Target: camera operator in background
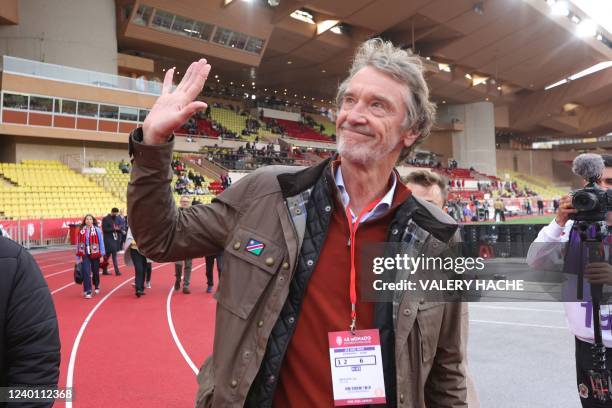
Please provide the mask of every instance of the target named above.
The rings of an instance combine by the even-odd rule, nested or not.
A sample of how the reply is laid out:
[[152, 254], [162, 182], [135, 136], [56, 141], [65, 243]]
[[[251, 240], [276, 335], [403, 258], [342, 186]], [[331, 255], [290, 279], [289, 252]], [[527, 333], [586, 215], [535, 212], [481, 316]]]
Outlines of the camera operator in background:
[[[578, 393], [583, 407], [612, 407], [612, 401], [602, 402], [594, 398], [588, 372], [593, 367], [591, 347], [594, 342], [594, 331], [592, 325], [592, 302], [565, 302], [564, 306], [569, 327], [575, 337], [575, 351]], [[555, 219], [541, 230], [529, 250], [527, 261], [531, 267], [539, 269], [549, 269], [552, 263], [563, 261], [567, 246], [559, 243], [566, 243], [570, 240], [570, 236], [576, 215], [578, 211], [573, 205], [573, 194], [561, 197]], [[612, 285], [612, 258], [608, 256], [608, 262], [592, 262], [586, 265], [584, 272], [585, 283]], [[606, 348], [606, 364], [608, 368], [612, 367], [612, 316], [610, 316], [610, 305], [601, 305], [601, 314], [603, 342]], [[612, 155], [585, 155], [578, 156], [591, 160], [603, 160], [605, 167], [602, 173], [594, 183], [602, 189], [612, 188]], [[612, 227], [612, 212], [607, 212], [607, 225]], [[573, 170], [576, 174], [576, 159]], [[553, 243], [548, 247], [542, 243]], [[609, 242], [610, 235], [603, 242]]]

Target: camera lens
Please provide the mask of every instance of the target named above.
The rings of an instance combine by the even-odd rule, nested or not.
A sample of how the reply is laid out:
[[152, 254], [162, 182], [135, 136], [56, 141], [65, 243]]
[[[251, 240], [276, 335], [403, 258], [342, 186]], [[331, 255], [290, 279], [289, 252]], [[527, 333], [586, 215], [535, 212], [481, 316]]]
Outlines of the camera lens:
[[572, 201], [572, 206], [579, 211], [588, 211], [592, 210], [596, 208], [598, 204], [598, 200], [595, 194], [590, 192], [580, 191], [575, 194]]

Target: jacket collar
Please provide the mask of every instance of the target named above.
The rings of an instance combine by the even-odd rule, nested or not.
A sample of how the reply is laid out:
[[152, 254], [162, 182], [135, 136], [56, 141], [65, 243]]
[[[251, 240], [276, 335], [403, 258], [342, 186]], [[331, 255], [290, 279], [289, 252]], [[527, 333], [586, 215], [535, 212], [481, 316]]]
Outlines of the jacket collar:
[[279, 174], [277, 177], [281, 190], [282, 194], [284, 198], [294, 196], [306, 190], [314, 185], [321, 176], [326, 168], [328, 168], [330, 163], [335, 157], [326, 159], [319, 163], [294, 173], [287, 173]]

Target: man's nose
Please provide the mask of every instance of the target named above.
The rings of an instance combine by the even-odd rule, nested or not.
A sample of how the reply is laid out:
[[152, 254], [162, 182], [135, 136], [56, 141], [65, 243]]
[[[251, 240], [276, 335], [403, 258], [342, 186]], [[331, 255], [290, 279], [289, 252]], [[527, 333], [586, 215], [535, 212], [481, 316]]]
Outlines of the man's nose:
[[367, 119], [365, 115], [365, 105], [361, 102], [359, 102], [350, 107], [347, 113], [347, 119], [346, 119], [349, 124], [363, 124], [367, 123]]

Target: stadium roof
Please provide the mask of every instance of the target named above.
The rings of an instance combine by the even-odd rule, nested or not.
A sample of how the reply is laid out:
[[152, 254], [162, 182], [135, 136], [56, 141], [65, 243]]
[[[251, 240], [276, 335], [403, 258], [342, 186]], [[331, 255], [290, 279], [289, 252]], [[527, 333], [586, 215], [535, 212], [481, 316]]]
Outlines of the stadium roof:
[[[332, 100], [338, 83], [344, 77], [356, 46], [368, 37], [381, 36], [418, 53], [428, 66], [428, 78], [434, 100], [439, 103], [467, 103], [489, 100], [501, 111], [496, 126], [522, 134], [543, 137], [598, 135], [612, 131], [612, 71], [611, 67], [568, 81], [573, 75], [601, 63], [612, 61], [612, 34], [604, 27], [591, 22], [592, 33], [584, 29], [590, 15], [572, 3], [549, 0], [281, 0], [274, 8], [275, 0], [197, 0], [170, 1], [166, 0], [116, 0], [118, 6], [129, 4], [135, 8], [144, 5], [180, 15], [188, 14], [194, 20], [227, 19], [225, 26], [240, 28], [236, 16], [250, 16], [243, 22], [245, 33], [253, 26], [266, 41], [262, 54], [246, 63], [238, 58], [214, 55], [210, 50], [134, 34], [133, 23], [117, 24], [120, 51], [146, 56], [155, 60], [157, 74], [162, 77], [162, 69], [176, 64], [183, 73], [189, 62], [203, 54], [212, 62], [214, 75], [219, 75], [221, 83], [256, 83], [257, 90], [286, 90], [290, 96]], [[303, 19], [297, 20], [290, 15], [300, 9]], [[562, 83], [550, 89], [544, 89], [555, 83]]]

